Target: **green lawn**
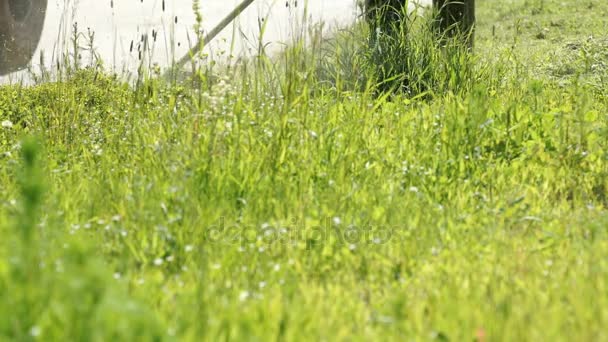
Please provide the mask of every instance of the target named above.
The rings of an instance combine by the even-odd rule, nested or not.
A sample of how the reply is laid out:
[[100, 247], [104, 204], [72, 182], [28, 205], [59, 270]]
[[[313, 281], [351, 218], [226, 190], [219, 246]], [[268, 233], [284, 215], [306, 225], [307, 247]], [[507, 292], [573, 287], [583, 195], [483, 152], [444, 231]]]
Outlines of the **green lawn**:
[[275, 58], [236, 62], [230, 67], [200, 67], [190, 79], [177, 83], [150, 76], [128, 84], [98, 67], [67, 70], [60, 82], [45, 82], [31, 87], [7, 86], [0, 88], [0, 303], [0, 340], [83, 341], [211, 340], [279, 340], [597, 341], [608, 340], [608, 3], [604, 0], [570, 2], [554, 0], [479, 1], [475, 54], [468, 56], [451, 47], [423, 49], [424, 24], [413, 30], [409, 93], [377, 93], [362, 59], [359, 27], [304, 50], [296, 47]]

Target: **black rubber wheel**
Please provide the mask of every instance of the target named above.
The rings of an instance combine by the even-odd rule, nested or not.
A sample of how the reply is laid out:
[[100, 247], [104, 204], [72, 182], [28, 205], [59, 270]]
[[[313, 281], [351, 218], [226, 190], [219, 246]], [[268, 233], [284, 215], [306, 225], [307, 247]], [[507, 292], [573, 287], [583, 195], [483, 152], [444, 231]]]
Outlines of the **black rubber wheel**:
[[41, 37], [45, 19], [48, 0], [0, 0], [0, 75], [2, 75], [25, 68], [33, 57]]

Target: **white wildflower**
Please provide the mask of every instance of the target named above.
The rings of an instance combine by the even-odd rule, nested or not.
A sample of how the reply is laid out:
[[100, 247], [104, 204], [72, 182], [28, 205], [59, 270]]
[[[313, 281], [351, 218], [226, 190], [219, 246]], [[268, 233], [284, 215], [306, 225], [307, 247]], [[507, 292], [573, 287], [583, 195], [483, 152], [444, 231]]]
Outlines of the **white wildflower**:
[[239, 299], [240, 301], [244, 301], [248, 299], [250, 296], [250, 292], [248, 291], [242, 291], [239, 295]]
[[1, 125], [3, 128], [10, 129], [13, 127], [13, 123], [9, 120], [6, 120], [2, 121]]
[[[29, 332], [32, 337], [36, 337], [40, 336], [41, 332], [41, 331], [40, 327], [36, 326], [32, 326], [34, 327], [31, 327], [30, 332]], [[4, 123], [3, 124], [4, 126]]]

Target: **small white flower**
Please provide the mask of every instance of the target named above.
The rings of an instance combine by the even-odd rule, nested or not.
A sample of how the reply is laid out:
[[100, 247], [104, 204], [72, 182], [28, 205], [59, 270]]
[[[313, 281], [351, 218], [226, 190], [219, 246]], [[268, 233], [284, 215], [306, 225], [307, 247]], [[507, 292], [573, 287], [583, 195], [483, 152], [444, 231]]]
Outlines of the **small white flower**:
[[154, 261], [154, 265], [159, 266], [163, 264], [163, 259], [161, 258], [156, 258]]
[[336, 218], [335, 216], [332, 220], [335, 225], [338, 226], [340, 225], [342, 221], [341, 222], [341, 218], [336, 216]]
[[192, 252], [194, 249], [195, 248], [191, 245], [186, 245], [184, 249], [186, 253]]
[[[30, 334], [32, 337], [36, 337], [40, 336], [41, 332], [41, 331], [40, 327], [36, 326], [32, 326], [30, 330]], [[4, 126], [4, 123], [3, 124]]]
[[242, 291], [239, 295], [239, 299], [240, 301], [244, 301], [248, 299], [250, 296], [250, 292], [248, 291]]
[[13, 123], [9, 120], [6, 120], [2, 121], [1, 125], [3, 128], [10, 129], [13, 127]]

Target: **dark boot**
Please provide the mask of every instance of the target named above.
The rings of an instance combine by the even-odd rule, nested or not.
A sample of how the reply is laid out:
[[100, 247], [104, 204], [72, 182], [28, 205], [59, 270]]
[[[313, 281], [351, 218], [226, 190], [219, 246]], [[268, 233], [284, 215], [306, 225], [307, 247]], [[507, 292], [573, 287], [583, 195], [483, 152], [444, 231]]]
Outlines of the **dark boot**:
[[440, 34], [444, 34], [448, 37], [453, 37], [460, 34], [466, 37], [468, 46], [473, 47], [473, 40], [475, 17], [475, 0], [433, 0], [433, 5], [438, 14], [436, 26]]
[[406, 0], [365, 0], [365, 17], [370, 26], [372, 32], [372, 36], [376, 35], [378, 31], [385, 33], [389, 33], [399, 26], [399, 22], [402, 18], [405, 4], [406, 4]]

